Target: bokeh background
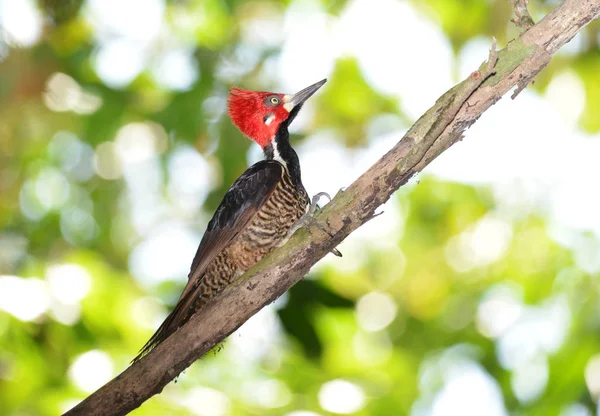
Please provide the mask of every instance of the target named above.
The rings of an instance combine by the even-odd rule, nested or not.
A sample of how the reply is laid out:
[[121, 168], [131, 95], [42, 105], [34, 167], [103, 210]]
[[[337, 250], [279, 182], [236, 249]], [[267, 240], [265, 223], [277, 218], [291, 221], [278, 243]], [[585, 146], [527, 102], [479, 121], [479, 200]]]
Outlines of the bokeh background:
[[[511, 11], [508, 0], [171, 0], [0, 0], [0, 415], [54, 415], [68, 409], [125, 368], [177, 300], [205, 226], [228, 186], [248, 165], [262, 158], [260, 150], [233, 128], [225, 113], [228, 86], [290, 93], [327, 76], [329, 82], [305, 107], [293, 127], [293, 143], [299, 153], [307, 190], [335, 194], [381, 156], [437, 97], [485, 61], [493, 35], [502, 47], [519, 32], [509, 21]], [[594, 415], [600, 390], [600, 62], [600, 24], [594, 23], [565, 46], [531, 86], [514, 101], [507, 97], [482, 116], [465, 137], [391, 198], [381, 215], [350, 236], [340, 247], [345, 257], [326, 256], [295, 288], [254, 317], [216, 350], [203, 357], [160, 394], [132, 413], [136, 415], [265, 415], [310, 416], [341, 414], [370, 415]], [[530, 10], [537, 21], [560, 1], [530, 0]]]

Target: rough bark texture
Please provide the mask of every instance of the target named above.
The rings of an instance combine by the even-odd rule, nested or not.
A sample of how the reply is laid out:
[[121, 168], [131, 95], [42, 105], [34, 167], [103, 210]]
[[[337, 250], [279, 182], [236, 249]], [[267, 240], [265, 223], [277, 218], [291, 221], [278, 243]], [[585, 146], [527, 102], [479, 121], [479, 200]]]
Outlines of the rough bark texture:
[[555, 52], [591, 21], [600, 17], [600, 0], [566, 0], [563, 4], [500, 51], [495, 64], [495, 53], [490, 54], [490, 62], [484, 64], [467, 79], [440, 97], [433, 107], [424, 114], [395, 146], [347, 189], [336, 196], [316, 218], [320, 223], [327, 224], [333, 239], [318, 231], [310, 235], [304, 230], [297, 232], [287, 244], [274, 252], [240, 278], [237, 284], [227, 289], [172, 336], [146, 356], [71, 410], [65, 415], [123, 415], [138, 407], [151, 396], [162, 391], [163, 387], [201, 356], [215, 346], [263, 307], [273, 301], [306, 275], [310, 268], [352, 232], [371, 218], [378, 207], [386, 201], [400, 187], [441, 153], [461, 138], [464, 131], [478, 119], [480, 115], [516, 85], [516, 95], [545, 67]]

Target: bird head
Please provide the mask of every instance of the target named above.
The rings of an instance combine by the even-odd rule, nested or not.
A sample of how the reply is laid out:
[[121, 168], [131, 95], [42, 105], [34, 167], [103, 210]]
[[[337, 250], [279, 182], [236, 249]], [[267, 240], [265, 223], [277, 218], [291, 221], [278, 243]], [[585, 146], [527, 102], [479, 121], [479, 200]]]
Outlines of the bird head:
[[279, 128], [284, 124], [286, 126], [290, 124], [306, 100], [316, 92], [328, 80], [324, 79], [294, 94], [285, 94], [244, 90], [236, 87], [231, 88], [228, 101], [229, 116], [234, 124], [241, 132], [260, 145], [263, 149], [273, 141]]

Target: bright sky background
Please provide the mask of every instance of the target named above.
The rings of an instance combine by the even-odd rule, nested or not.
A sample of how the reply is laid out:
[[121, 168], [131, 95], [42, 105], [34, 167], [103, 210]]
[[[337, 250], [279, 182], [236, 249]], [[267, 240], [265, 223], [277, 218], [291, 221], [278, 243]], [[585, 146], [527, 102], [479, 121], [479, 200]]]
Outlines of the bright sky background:
[[[576, 251], [580, 267], [590, 272], [600, 271], [600, 261], [578, 237], [576, 231], [588, 230], [600, 237], [600, 194], [594, 191], [600, 172], [600, 138], [581, 133], [575, 124], [583, 110], [586, 91], [575, 74], [566, 71], [555, 78], [543, 97], [526, 89], [515, 101], [505, 98], [484, 114], [467, 133], [465, 139], [433, 162], [426, 172], [444, 180], [492, 186], [500, 209], [449, 244], [448, 251], [471, 247], [474, 257], [453, 265], [460, 269], [493, 262], [501, 256], [513, 235], [510, 221], [532, 211], [541, 212], [551, 222], [554, 239]], [[384, 0], [351, 0], [338, 18], [325, 14], [317, 2], [294, 0], [283, 17], [273, 12], [244, 23], [244, 45], [240, 46], [238, 67], [257, 58], [257, 51], [281, 42], [281, 55], [265, 64], [265, 77], [277, 78], [281, 92], [292, 92], [332, 74], [336, 58], [355, 55], [368, 82], [379, 91], [401, 98], [401, 106], [408, 116], [416, 118], [458, 80], [452, 77], [455, 64], [449, 42], [436, 24], [416, 11], [408, 2]], [[189, 146], [181, 146], [169, 157], [168, 199], [158, 191], [165, 181], [157, 157], [165, 150], [167, 133], [148, 122], [125, 125], [113, 140], [93, 149], [75, 138], [54, 138], [81, 157], [93, 158], [96, 174], [109, 179], [124, 177], [136, 231], [144, 238], [130, 256], [130, 271], [141, 284], [151, 287], [161, 281], [185, 276], [201, 235], [191, 225], [215, 180], [211, 175], [213, 161]], [[160, 85], [173, 90], [185, 90], [201, 76], [193, 60], [191, 47], [164, 24], [164, 0], [88, 0], [84, 10], [99, 45], [92, 63], [99, 77], [111, 88], [124, 88], [147, 67]], [[519, 290], [499, 286], [483, 299], [478, 312], [479, 330], [498, 341], [499, 359], [507, 369], [514, 370], [513, 388], [518, 399], [526, 402], [542, 392], [548, 377], [547, 355], [559, 347], [570, 325], [570, 312], [565, 300], [557, 297], [538, 307], [524, 307]], [[506, 415], [500, 389], [468, 349], [458, 346], [425, 363], [422, 369], [422, 396], [414, 406], [412, 416]], [[0, 307], [22, 320], [31, 320], [48, 311], [66, 324], [79, 318], [78, 302], [89, 291], [89, 276], [74, 265], [63, 265], [59, 273], [50, 269], [45, 279], [22, 279], [12, 276], [0, 277]], [[403, 132], [382, 136], [374, 134], [367, 149], [351, 151], [338, 144], [328, 131], [316, 131], [298, 148], [305, 185], [311, 194], [324, 190], [332, 195], [346, 186], [402, 137]], [[27, 47], [40, 40], [42, 19], [31, 0], [0, 0], [0, 24], [4, 29], [0, 58], [5, 54], [4, 44]], [[345, 255], [343, 265], [330, 255], [319, 266], [356, 267], [363, 244], [387, 244], [402, 231], [402, 218], [395, 218], [395, 208], [367, 224], [339, 247]], [[21, 203], [25, 214], [33, 218], [63, 201], [69, 187], [60, 171], [47, 171], [25, 189]], [[47, 86], [54, 93], [45, 102], [54, 111], [93, 112], [103, 104], [81, 90], [73, 78], [58, 73]], [[231, 355], [260, 354], [265, 338], [275, 340], [279, 330], [273, 308], [266, 308], [239, 330], [248, 336], [233, 337]], [[332, 380], [322, 386], [318, 398], [323, 410], [349, 415], [363, 407], [367, 398], [361, 387], [344, 380]], [[75, 360], [68, 374], [83, 391], [91, 391], [111, 376], [112, 364], [108, 355], [94, 349]], [[357, 319], [365, 331], [385, 328], [395, 316], [396, 306], [390, 296], [372, 292], [358, 303]], [[191, 394], [177, 399], [191, 409], [201, 409], [217, 416], [227, 413], [228, 399], [221, 392], [200, 386]], [[457, 65], [460, 78], [465, 77], [487, 57], [490, 39], [471, 40], [460, 52]], [[292, 128], [300, 132], [311, 115], [310, 102]], [[42, 202], [41, 213], [28, 208], [28, 192], [36, 193]], [[427, 391], [428, 377], [441, 377], [444, 387], [438, 391]], [[121, 159], [123, 170], [117, 170], [103, 162], [114, 153]], [[272, 391], [283, 391], [281, 386], [266, 384], [265, 400], [275, 400]], [[32, 293], [38, 301], [30, 308], [17, 300]], [[223, 66], [222, 78], [241, 70], [231, 63]], [[600, 380], [600, 364], [590, 369], [590, 383]], [[260, 149], [252, 148], [248, 161], [260, 159]], [[580, 43], [575, 39], [564, 53], [576, 51]], [[297, 411], [287, 416], [315, 416], [311, 412]], [[586, 415], [576, 405], [568, 415]], [[223, 104], [222, 96], [213, 102]]]

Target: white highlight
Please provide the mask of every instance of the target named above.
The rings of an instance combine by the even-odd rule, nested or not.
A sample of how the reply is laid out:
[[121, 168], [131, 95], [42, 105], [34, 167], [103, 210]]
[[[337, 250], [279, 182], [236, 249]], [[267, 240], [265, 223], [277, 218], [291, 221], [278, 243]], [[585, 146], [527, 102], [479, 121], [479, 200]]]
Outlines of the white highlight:
[[138, 282], [145, 286], [151, 286], [169, 280], [174, 280], [187, 275], [189, 271], [190, 261], [193, 257], [200, 240], [199, 236], [179, 221], [175, 221], [168, 223], [164, 223], [159, 226], [151, 227], [151, 233], [134, 248], [129, 257], [129, 269]]
[[57, 265], [49, 267], [46, 271], [46, 278], [49, 284], [50, 291], [55, 299], [65, 304], [70, 305], [78, 304], [89, 292], [91, 288], [91, 284], [92, 280], [90, 275], [86, 269], [79, 265], [73, 264], [65, 264], [63, 265]]
[[495, 338], [503, 335], [514, 325], [524, 312], [524, 306], [521, 299], [521, 292], [514, 287], [501, 285], [491, 287], [488, 291], [479, 306], [476, 317], [476, 326], [480, 333], [487, 337]]
[[[147, 58], [147, 54], [143, 48], [135, 41], [120, 38], [103, 43], [94, 57], [93, 62], [96, 72], [104, 84], [112, 88], [123, 88], [133, 81], [145, 67]], [[135, 18], [136, 21], [141, 19]]]
[[[301, 2], [291, 2], [285, 12], [283, 33], [286, 34], [279, 56], [276, 63], [277, 68], [276, 73], [283, 80], [282, 91], [297, 91], [317, 79], [321, 79], [328, 76], [333, 71], [336, 57], [338, 53], [331, 30], [332, 17], [323, 12], [317, 1]], [[288, 104], [284, 107], [289, 112], [292, 108]], [[373, 6], [368, 6], [373, 10]]]
[[561, 411], [560, 416], [593, 416], [591, 412], [589, 411], [587, 407], [580, 403], [574, 403], [566, 407]]
[[474, 268], [486, 266], [493, 263], [502, 257], [508, 248], [512, 238], [512, 229], [510, 224], [502, 220], [491, 215], [487, 215], [476, 224], [467, 230], [451, 239], [445, 248], [446, 262], [456, 270], [462, 272], [468, 271]]
[[553, 77], [546, 91], [546, 97], [548, 100], [568, 123], [575, 124], [581, 116], [585, 108], [586, 96], [586, 92], [585, 87], [580, 77], [573, 71], [566, 71]]
[[189, 90], [193, 83], [198, 79], [199, 75], [198, 69], [193, 54], [193, 50], [191, 49], [178, 49], [167, 52], [160, 57], [158, 62], [152, 69], [152, 73], [158, 84], [165, 88], [180, 91], [184, 91]]
[[77, 82], [71, 77], [63, 73], [57, 72], [52, 75], [46, 83], [46, 89], [43, 95], [44, 102], [49, 109], [58, 112], [72, 111], [79, 114], [90, 114], [99, 109], [102, 104], [102, 99], [95, 95], [85, 92]]
[[[395, 94], [402, 98], [403, 109], [410, 118], [416, 119], [434, 103], [440, 92], [446, 90], [453, 85], [451, 74], [453, 59], [451, 45], [437, 23], [420, 12], [408, 2], [392, 0], [379, 0], [374, 8], [372, 0], [353, 0], [347, 4], [333, 28], [333, 36], [328, 35], [335, 38], [337, 53], [342, 56], [355, 56], [366, 81], [376, 89], [387, 94]], [[318, 46], [324, 51], [311, 56], [311, 61], [322, 60], [320, 54], [326, 51], [326, 46], [321, 46], [323, 41], [319, 39]], [[408, 64], [405, 57], [414, 57], [419, 63], [415, 65]], [[394, 39], [410, 39], [419, 39], [419, 42], [395, 42]], [[431, 80], [426, 89], [421, 88], [423, 80]], [[480, 61], [486, 58], [486, 53], [480, 56]], [[292, 72], [286, 72], [285, 76], [292, 76]], [[395, 53], [385, 53], [391, 48]], [[304, 73], [307, 67], [301, 66]], [[321, 75], [327, 74], [323, 70]], [[422, 54], [425, 49], [428, 53]]]
[[163, 322], [167, 315], [165, 309], [157, 299], [153, 297], [147, 296], [138, 299], [131, 304], [130, 312], [133, 319], [136, 324], [146, 329], [155, 330]]
[[430, 415], [435, 416], [447, 416], [452, 415], [475, 416], [483, 415], [496, 416], [504, 416], [508, 414], [505, 410], [501, 391], [493, 379], [477, 364], [467, 362], [465, 363], [457, 363], [446, 368], [445, 384], [434, 400]]
[[508, 328], [502, 336], [496, 341], [498, 362], [506, 369], [514, 371], [512, 385], [518, 399], [524, 402], [533, 400], [541, 394], [546, 387], [548, 376], [544, 375], [545, 371], [547, 356], [554, 353], [562, 346], [569, 331], [571, 319], [571, 313], [566, 296], [556, 296], [549, 299], [539, 306], [522, 306], [523, 310], [518, 320]]
[[249, 402], [264, 408], [279, 408], [288, 405], [292, 399], [292, 394], [287, 386], [284, 382], [274, 379], [273, 379], [245, 384], [246, 388], [244, 394], [248, 396]]
[[585, 369], [585, 378], [587, 386], [591, 396], [597, 401], [600, 396], [600, 354], [595, 354], [588, 362]]
[[169, 153], [167, 162], [168, 172], [168, 195], [171, 202], [187, 216], [194, 217], [200, 209], [210, 190], [214, 187], [217, 182], [217, 174], [218, 170], [201, 154], [196, 149], [191, 146], [185, 145], [177, 148]]
[[15, 276], [0, 276], [0, 309], [12, 315], [22, 321], [32, 321], [44, 314], [48, 309], [50, 305], [50, 297], [48, 293], [46, 282], [37, 278], [22, 278]]
[[229, 339], [227, 351], [235, 352], [236, 368], [241, 371], [242, 368], [252, 368], [253, 363], [259, 362], [269, 357], [273, 358], [273, 354], [274, 348], [265, 346], [281, 345], [283, 335], [279, 320], [276, 314], [276, 304], [271, 304], [263, 309], [251, 318], [235, 332]]
[[319, 392], [318, 397], [319, 402], [322, 408], [332, 413], [345, 414], [355, 413], [363, 408], [366, 400], [364, 392], [359, 386], [344, 380], [336, 379], [323, 384]]
[[102, 40], [112, 37], [120, 37], [132, 39], [141, 42], [146, 42], [158, 36], [163, 25], [163, 17], [165, 6], [164, 0], [130, 0], [126, 1], [116, 0], [88, 0], [86, 6], [84, 13], [85, 17], [94, 29], [95, 35]]
[[384, 364], [393, 355], [393, 344], [387, 332], [381, 332], [373, 333], [371, 332], [357, 331], [352, 340], [352, 345], [354, 354], [358, 361], [362, 364], [368, 367], [373, 367]]
[[361, 297], [357, 304], [356, 313], [358, 322], [361, 327], [368, 331], [378, 331], [385, 328], [394, 320], [397, 311], [397, 307], [394, 301], [388, 294], [373, 292]]
[[114, 372], [114, 365], [109, 355], [99, 350], [91, 350], [77, 357], [69, 369], [68, 373], [71, 380], [80, 390], [87, 393], [91, 393], [111, 379]]
[[[495, 105], [493, 110], [470, 128], [467, 140], [443, 153], [436, 161], [426, 168], [425, 172], [434, 174], [442, 179], [475, 185], [493, 184], [499, 210], [522, 216], [526, 215], [538, 206], [546, 208], [550, 218], [562, 227], [574, 230], [591, 231], [600, 236], [600, 218], [597, 214], [600, 209], [600, 198], [588, 189], [595, 189], [595, 180], [600, 174], [600, 166], [593, 160], [600, 150], [600, 141], [572, 129], [549, 102], [536, 94], [526, 90], [519, 96], [519, 100], [502, 100]], [[514, 126], [519, 126], [519, 134], [514, 134]], [[573, 248], [573, 244], [566, 242], [568, 247]], [[542, 147], [544, 151], [542, 157], [539, 152]], [[510, 161], [509, 169], [506, 161]]]
[[225, 394], [217, 390], [207, 387], [199, 386], [191, 389], [181, 400], [177, 400], [178, 402], [199, 416], [224, 416], [230, 413], [230, 400]]
[[104, 142], [98, 145], [94, 153], [93, 160], [94, 169], [99, 176], [104, 179], [111, 180], [119, 179], [123, 175], [122, 167], [118, 158], [116, 145], [112, 142]]
[[33, 0], [22, 0], [18, 1], [10, 0], [0, 0], [0, 27], [3, 30], [5, 39], [10, 46], [23, 47], [29, 47], [34, 45], [40, 38], [42, 31], [42, 17]]
[[68, 180], [63, 173], [57, 169], [52, 167], [42, 169], [35, 180], [35, 191], [38, 201], [45, 210], [48, 211], [61, 208], [68, 201], [70, 194], [70, 185]]
[[543, 355], [538, 355], [537, 357], [515, 368], [511, 376], [511, 385], [517, 399], [522, 403], [529, 403], [539, 398], [546, 388], [548, 383], [549, 375], [549, 368], [547, 358]]
[[135, 164], [149, 159], [156, 155], [164, 152], [167, 147], [168, 137], [161, 124], [150, 122], [134, 122], [121, 127], [116, 136], [115, 141], [116, 150], [122, 164]]

